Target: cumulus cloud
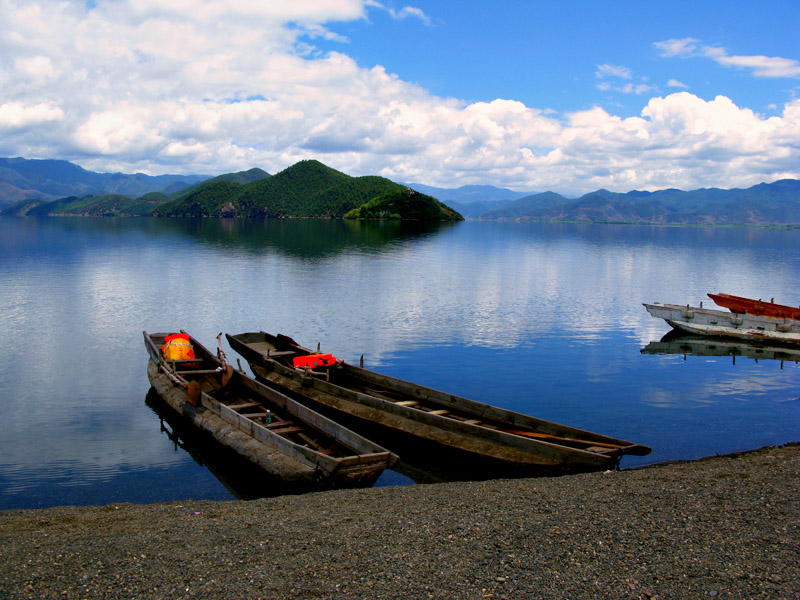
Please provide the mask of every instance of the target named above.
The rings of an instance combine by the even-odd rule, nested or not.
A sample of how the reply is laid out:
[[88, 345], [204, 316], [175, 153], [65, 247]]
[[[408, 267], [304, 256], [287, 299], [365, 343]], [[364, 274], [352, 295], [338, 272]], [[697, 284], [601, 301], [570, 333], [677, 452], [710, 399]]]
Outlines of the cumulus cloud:
[[[291, 3], [229, 3], [218, 0], [98, 0], [94, 3], [6, 0], [0, 4], [0, 132], [0, 155], [68, 159], [97, 171], [222, 173], [257, 166], [274, 173], [302, 159], [315, 158], [352, 175], [380, 174], [398, 181], [417, 181], [447, 187], [482, 183], [527, 190], [588, 191], [602, 187], [618, 190], [670, 187], [745, 186], [782, 177], [800, 177], [800, 100], [785, 105], [781, 114], [766, 119], [722, 96], [708, 102], [686, 92], [649, 99], [638, 117], [622, 118], [598, 108], [565, 115], [506, 99], [473, 103], [438, 96], [377, 66], [364, 69], [344, 52], [319, 52], [313, 41], [337, 36], [328, 29], [333, 22], [368, 18], [368, 10], [387, 10], [362, 0], [297, 0]], [[626, 67], [598, 64], [597, 79], [620, 93], [645, 95], [657, 91]], [[675, 56], [700, 43], [681, 40], [661, 44]], [[419, 13], [408, 10], [406, 16], [422, 19]]]
[[778, 57], [771, 57], [759, 55], [743, 56], [731, 55], [722, 47], [702, 45], [699, 40], [692, 38], [682, 38], [653, 43], [663, 57], [705, 57], [713, 60], [722, 66], [749, 69], [755, 77], [772, 78], [800, 78], [800, 64], [797, 60]]
[[61, 119], [64, 115], [63, 111], [59, 107], [49, 103], [30, 104], [26, 105], [18, 102], [12, 102], [0, 105], [0, 130], [4, 129], [8, 130], [43, 124]]

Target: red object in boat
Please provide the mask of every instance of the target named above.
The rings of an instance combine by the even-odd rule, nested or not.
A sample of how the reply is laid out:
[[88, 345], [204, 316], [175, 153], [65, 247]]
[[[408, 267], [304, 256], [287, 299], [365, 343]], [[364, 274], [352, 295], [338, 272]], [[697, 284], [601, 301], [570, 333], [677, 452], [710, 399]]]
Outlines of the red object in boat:
[[742, 313], [758, 316], [763, 316], [796, 320], [800, 320], [800, 308], [761, 301], [722, 293], [716, 294], [709, 293], [708, 296], [718, 305], [727, 308], [733, 312]]
[[336, 363], [337, 359], [330, 354], [313, 354], [309, 355], [300, 356], [293, 358], [293, 366], [296, 368], [309, 368], [313, 369], [322, 366], [330, 366]]

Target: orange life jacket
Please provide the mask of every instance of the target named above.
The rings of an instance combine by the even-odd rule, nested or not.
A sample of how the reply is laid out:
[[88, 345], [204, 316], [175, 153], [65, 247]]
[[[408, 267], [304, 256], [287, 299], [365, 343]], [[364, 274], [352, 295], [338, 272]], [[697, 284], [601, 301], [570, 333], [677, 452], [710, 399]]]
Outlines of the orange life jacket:
[[184, 360], [196, 358], [188, 334], [179, 333], [165, 337], [162, 349], [162, 354], [165, 360]]
[[330, 354], [312, 354], [310, 355], [300, 356], [293, 358], [293, 366], [296, 368], [302, 368], [307, 367], [312, 369], [321, 366], [329, 366], [336, 363], [337, 359]]

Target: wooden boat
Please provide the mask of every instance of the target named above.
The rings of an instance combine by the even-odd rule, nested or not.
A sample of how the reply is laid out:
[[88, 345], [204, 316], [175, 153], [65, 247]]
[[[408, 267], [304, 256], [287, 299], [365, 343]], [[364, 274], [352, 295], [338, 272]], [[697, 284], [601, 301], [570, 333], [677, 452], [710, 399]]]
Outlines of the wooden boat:
[[765, 316], [777, 318], [784, 318], [794, 320], [800, 320], [800, 308], [784, 305], [774, 303], [774, 299], [768, 302], [723, 293], [713, 294], [709, 293], [708, 295], [717, 305], [728, 309], [733, 312], [740, 313], [744, 313], [757, 316]]
[[726, 337], [765, 342], [796, 344], [800, 343], [800, 321], [778, 318], [735, 313], [680, 305], [656, 303], [650, 304], [644, 303], [645, 308], [654, 317], [663, 319], [672, 327], [696, 334]]
[[434, 443], [441, 449], [456, 450], [501, 468], [502, 474], [519, 475], [554, 474], [614, 468], [624, 454], [645, 455], [652, 451], [649, 447], [539, 419], [400, 380], [340, 361], [332, 365], [314, 369], [293, 367], [294, 359], [315, 354], [286, 336], [260, 332], [226, 335], [231, 347], [245, 358], [256, 375], [310, 405], [343, 417], [352, 417], [363, 425], [377, 425]]
[[223, 355], [214, 355], [192, 337], [188, 338], [196, 357], [179, 360], [165, 360], [162, 350], [166, 333], [149, 334], [144, 332], [144, 343], [149, 354], [148, 375], [151, 385], [172, 409], [195, 426], [209, 433], [219, 442], [235, 451], [267, 472], [284, 480], [319, 487], [352, 487], [371, 486], [384, 470], [392, 465], [398, 458], [392, 453], [226, 364]]

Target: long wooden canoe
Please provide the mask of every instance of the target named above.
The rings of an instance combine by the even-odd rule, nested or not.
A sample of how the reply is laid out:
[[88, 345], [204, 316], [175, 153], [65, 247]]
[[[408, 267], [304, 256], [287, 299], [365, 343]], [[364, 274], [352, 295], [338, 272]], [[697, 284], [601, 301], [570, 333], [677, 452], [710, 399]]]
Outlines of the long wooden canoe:
[[782, 318], [800, 321], [800, 308], [784, 305], [774, 303], [774, 298], [771, 302], [767, 302], [723, 293], [714, 294], [708, 293], [708, 295], [717, 305], [737, 313], [744, 313], [757, 316], [764, 316], [778, 318]]
[[760, 342], [768, 342], [786, 344], [800, 344], [800, 321], [786, 319], [707, 309], [692, 306], [657, 303], [644, 303], [646, 310], [654, 317], [663, 319], [672, 327], [695, 334], [735, 338]]
[[354, 487], [371, 486], [383, 471], [398, 459], [394, 454], [305, 406], [227, 365], [193, 338], [189, 338], [196, 358], [174, 361], [165, 360], [161, 350], [166, 333], [144, 334], [144, 342], [150, 357], [148, 364], [148, 377], [153, 388], [176, 413], [267, 472], [284, 480], [321, 487]]
[[329, 409], [338, 415], [353, 417], [365, 424], [376, 424], [433, 442], [450, 450], [455, 449], [504, 467], [503, 472], [521, 475], [563, 473], [609, 469], [615, 467], [624, 454], [645, 455], [652, 451], [649, 447], [547, 421], [414, 384], [339, 361], [335, 365], [314, 369], [293, 367], [294, 358], [315, 354], [286, 336], [258, 332], [226, 335], [231, 347], [245, 358], [256, 375], [312, 406]]

